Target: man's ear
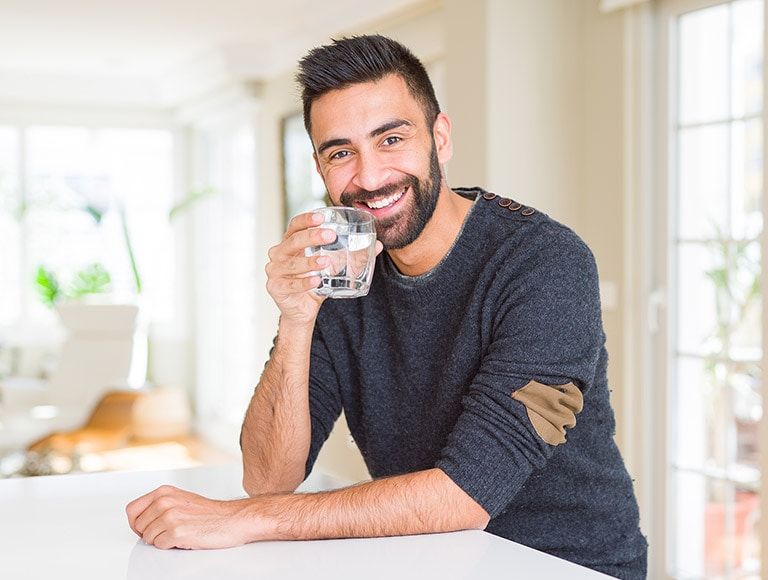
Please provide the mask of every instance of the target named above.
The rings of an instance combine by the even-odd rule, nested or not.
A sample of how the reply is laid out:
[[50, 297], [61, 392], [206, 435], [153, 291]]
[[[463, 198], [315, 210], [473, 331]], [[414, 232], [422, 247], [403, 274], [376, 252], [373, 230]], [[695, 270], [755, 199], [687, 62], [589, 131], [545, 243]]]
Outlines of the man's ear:
[[451, 159], [453, 154], [453, 149], [451, 135], [451, 122], [449, 118], [446, 114], [442, 112], [438, 114], [433, 126], [433, 135], [439, 164], [443, 165]]

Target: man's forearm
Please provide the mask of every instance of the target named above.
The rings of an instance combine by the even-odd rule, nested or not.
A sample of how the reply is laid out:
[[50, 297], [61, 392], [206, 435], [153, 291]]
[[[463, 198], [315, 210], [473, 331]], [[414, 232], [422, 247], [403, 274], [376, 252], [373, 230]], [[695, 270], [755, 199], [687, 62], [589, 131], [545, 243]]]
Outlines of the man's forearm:
[[388, 536], [443, 532], [467, 529], [484, 529], [488, 522], [488, 513], [454, 483], [442, 470], [437, 468], [368, 482], [351, 487], [322, 493], [277, 495], [253, 498], [250, 508], [251, 516], [245, 519], [258, 523], [250, 540], [297, 540]]
[[290, 325], [281, 321], [275, 347], [246, 413], [242, 434], [242, 443], [244, 474], [244, 488], [250, 495], [293, 491], [303, 480], [310, 443], [311, 429], [308, 395], [308, 381], [312, 332], [313, 328], [306, 325]]

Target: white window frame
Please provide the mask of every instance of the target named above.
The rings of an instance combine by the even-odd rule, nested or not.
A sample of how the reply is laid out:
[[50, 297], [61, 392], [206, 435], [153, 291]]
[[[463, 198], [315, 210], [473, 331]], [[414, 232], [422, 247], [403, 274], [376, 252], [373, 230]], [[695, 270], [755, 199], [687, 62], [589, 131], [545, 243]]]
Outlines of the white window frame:
[[[674, 143], [669, 134], [671, 103], [676, 102], [674, 65], [668, 57], [674, 37], [669, 31], [676, 15], [725, 3], [730, 0], [660, 0], [626, 9], [624, 13], [624, 108], [625, 112], [624, 255], [625, 262], [623, 334], [625, 349], [624, 381], [628, 394], [622, 411], [627, 423], [625, 439], [621, 443], [630, 470], [637, 479], [636, 486], [641, 512], [641, 523], [650, 543], [649, 578], [668, 579], [670, 515], [668, 501], [670, 486], [668, 479], [668, 370], [668, 296], [671, 271], [666, 244], [672, 222], [669, 205], [672, 174], [669, 170], [674, 153]], [[761, 578], [768, 580], [768, 417], [766, 412], [760, 424], [761, 458]], [[763, 350], [762, 370], [768, 373], [768, 300], [762, 299]], [[763, 208], [768, 214], [768, 155], [764, 155]], [[763, 134], [768, 136], [768, 89], [763, 94]], [[763, 265], [768, 259], [768, 238], [764, 230], [760, 237]], [[762, 267], [762, 289], [768, 289], [768, 267]], [[768, 58], [764, 58], [764, 79], [768, 80]], [[768, 36], [764, 34], [764, 54], [768, 55]], [[768, 25], [768, 9], [763, 13]]]

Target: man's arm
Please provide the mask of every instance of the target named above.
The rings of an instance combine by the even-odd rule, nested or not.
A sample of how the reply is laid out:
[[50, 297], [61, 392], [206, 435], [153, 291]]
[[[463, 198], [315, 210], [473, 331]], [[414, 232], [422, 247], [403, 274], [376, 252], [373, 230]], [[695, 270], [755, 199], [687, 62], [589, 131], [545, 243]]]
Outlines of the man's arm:
[[168, 486], [161, 487], [129, 504], [126, 509], [131, 527], [147, 543], [163, 549], [174, 547], [193, 549], [230, 547], [256, 541], [273, 540], [298, 540], [405, 535], [485, 528], [489, 520], [488, 513], [438, 468], [373, 481], [334, 491], [308, 494], [279, 494], [232, 501], [215, 501]]
[[281, 319], [275, 348], [251, 400], [244, 420], [241, 441], [243, 456], [243, 488], [250, 495], [293, 491], [303, 481], [310, 444], [311, 429], [308, 394], [309, 365], [313, 326], [286, 322]]
[[248, 495], [293, 491], [303, 479], [309, 450], [311, 433], [308, 389], [311, 342], [316, 319], [324, 298], [308, 291], [320, 284], [320, 277], [315, 274], [328, 264], [328, 258], [323, 256], [305, 257], [305, 249], [310, 246], [323, 244], [335, 239], [335, 233], [323, 228], [314, 228], [324, 220], [320, 214], [306, 213], [293, 217], [281, 242], [269, 250], [269, 261], [265, 268], [268, 280], [266, 288], [281, 312], [276, 345], [246, 412], [241, 439], [243, 454], [244, 478], [243, 485]]

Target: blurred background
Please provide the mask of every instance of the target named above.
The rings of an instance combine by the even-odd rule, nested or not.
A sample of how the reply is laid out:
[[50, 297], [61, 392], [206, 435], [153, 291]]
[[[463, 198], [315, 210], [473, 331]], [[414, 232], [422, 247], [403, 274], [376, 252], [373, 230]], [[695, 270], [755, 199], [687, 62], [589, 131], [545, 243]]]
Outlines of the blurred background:
[[[478, 185], [533, 206], [571, 227], [587, 241], [598, 261], [618, 442], [634, 481], [649, 542], [652, 578], [768, 578], [760, 556], [766, 552], [766, 422], [763, 412], [765, 311], [760, 287], [764, 284], [764, 1], [760, 0], [288, 0], [180, 0], [113, 2], [86, 0], [0, 0], [0, 477], [182, 466], [239, 460], [238, 435], [244, 411], [263, 368], [277, 324], [277, 311], [264, 289], [267, 249], [279, 240], [290, 215], [323, 204], [324, 190], [314, 171], [293, 77], [298, 57], [334, 36], [378, 32], [402, 41], [423, 60], [454, 128], [455, 154], [447, 169], [451, 186]], [[342, 418], [318, 461], [317, 468], [352, 482], [369, 477]]]

